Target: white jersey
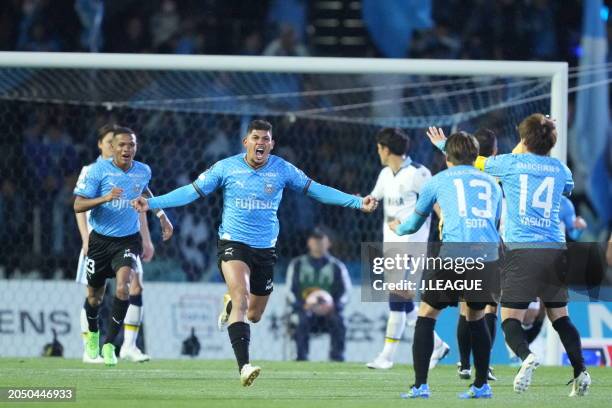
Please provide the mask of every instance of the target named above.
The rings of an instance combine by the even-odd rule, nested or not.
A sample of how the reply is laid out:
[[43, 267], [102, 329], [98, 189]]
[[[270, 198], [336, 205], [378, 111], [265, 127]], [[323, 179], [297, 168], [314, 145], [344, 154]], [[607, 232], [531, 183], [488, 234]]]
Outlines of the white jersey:
[[405, 221], [414, 211], [417, 200], [423, 186], [432, 177], [430, 171], [425, 167], [412, 161], [408, 156], [396, 174], [394, 174], [390, 167], [386, 167], [381, 170], [374, 188], [371, 195], [378, 200], [383, 200], [384, 219], [383, 226], [383, 242], [428, 242], [430, 227], [431, 217], [428, 217], [426, 221], [420, 229], [414, 234], [399, 236], [388, 227], [388, 222], [397, 219], [401, 222]]

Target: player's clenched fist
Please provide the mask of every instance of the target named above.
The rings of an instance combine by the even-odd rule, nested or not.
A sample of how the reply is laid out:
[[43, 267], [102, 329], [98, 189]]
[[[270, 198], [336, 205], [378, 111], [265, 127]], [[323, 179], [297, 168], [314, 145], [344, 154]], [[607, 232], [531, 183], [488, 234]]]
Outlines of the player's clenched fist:
[[400, 224], [401, 224], [399, 220], [398, 219], [394, 219], [394, 220], [389, 222], [388, 225], [391, 230], [396, 233], [397, 233], [397, 229]]
[[131, 201], [131, 204], [134, 209], [139, 212], [146, 212], [149, 208], [148, 202], [146, 201], [148, 200], [141, 196]]
[[116, 199], [120, 199], [121, 196], [123, 192], [123, 189], [118, 187], [113, 187], [109, 193], [105, 196], [107, 202], [109, 202]]
[[369, 195], [363, 199], [363, 202], [361, 210], [366, 213], [369, 213], [374, 212], [378, 205], [378, 202], [373, 196]]

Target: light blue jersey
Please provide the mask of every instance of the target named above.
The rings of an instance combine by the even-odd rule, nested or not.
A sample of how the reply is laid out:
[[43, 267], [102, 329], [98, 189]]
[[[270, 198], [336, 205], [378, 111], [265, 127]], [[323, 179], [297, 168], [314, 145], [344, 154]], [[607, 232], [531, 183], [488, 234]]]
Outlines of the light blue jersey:
[[148, 165], [134, 160], [131, 168], [125, 172], [114, 164], [113, 160], [105, 160], [99, 157], [96, 162], [84, 169], [81, 174], [74, 190], [74, 194], [89, 199], [103, 196], [109, 193], [113, 187], [123, 188], [123, 193], [120, 199], [115, 200], [99, 205], [91, 210], [90, 221], [93, 230], [102, 235], [113, 237], [121, 237], [134, 234], [140, 231], [139, 214], [130, 206], [130, 201], [141, 195], [151, 179], [151, 171]]
[[501, 202], [502, 194], [501, 189], [494, 178], [482, 173], [472, 166], [462, 165], [452, 167], [437, 174], [424, 186], [415, 208], [416, 212], [423, 216], [429, 215], [433, 209], [434, 203], [438, 203], [441, 209], [443, 218], [442, 242], [483, 243], [499, 243], [499, 237], [497, 229], [497, 223], [501, 214]]
[[219, 161], [199, 176], [193, 184], [200, 195], [204, 196], [210, 194], [218, 188], [223, 188], [223, 209], [222, 222], [219, 229], [219, 239], [241, 242], [256, 248], [267, 248], [275, 246], [279, 230], [277, 213], [282, 197], [284, 187], [300, 192], [306, 192], [310, 179], [300, 170], [293, 165], [278, 156], [271, 155], [267, 163], [262, 168], [254, 169], [245, 162], [244, 152]]
[[506, 242], [510, 244], [515, 243], [562, 243], [566, 241], [560, 226], [559, 212], [562, 195], [571, 193], [573, 186], [572, 174], [568, 167], [555, 158], [527, 153], [522, 154], [506, 154], [488, 158], [485, 162], [484, 171], [499, 178], [503, 187], [507, 202], [507, 215], [504, 221]]

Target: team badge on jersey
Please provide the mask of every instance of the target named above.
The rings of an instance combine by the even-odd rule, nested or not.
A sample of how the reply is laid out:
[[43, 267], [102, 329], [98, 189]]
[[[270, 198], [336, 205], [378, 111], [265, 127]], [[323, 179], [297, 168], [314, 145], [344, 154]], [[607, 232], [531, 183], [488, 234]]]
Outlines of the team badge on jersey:
[[273, 185], [270, 183], [266, 183], [264, 190], [266, 193], [271, 194], [273, 193]]
[[139, 193], [141, 190], [141, 185], [137, 183], [137, 184], [134, 185], [134, 191], [135, 193]]

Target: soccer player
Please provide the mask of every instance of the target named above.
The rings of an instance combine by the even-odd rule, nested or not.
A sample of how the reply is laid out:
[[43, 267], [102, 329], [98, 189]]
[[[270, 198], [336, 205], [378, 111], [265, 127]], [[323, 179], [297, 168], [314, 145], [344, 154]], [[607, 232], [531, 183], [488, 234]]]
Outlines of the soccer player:
[[[387, 223], [395, 219], [403, 221], [413, 212], [415, 204], [425, 182], [431, 179], [431, 173], [426, 167], [412, 160], [406, 153], [409, 147], [409, 139], [399, 128], [383, 128], [376, 134], [377, 149], [380, 161], [383, 166], [371, 195], [378, 201], [384, 200], [383, 243], [413, 243], [413, 248], [419, 244], [428, 242], [431, 217], [428, 217], [419, 230], [412, 234], [399, 237], [389, 227]], [[365, 365], [370, 369], [390, 369], [394, 363], [394, 355], [405, 330], [407, 319], [411, 316], [415, 315], [414, 310], [413, 293], [403, 292], [399, 293], [391, 292], [389, 296], [389, 313], [383, 349], [374, 360]], [[448, 345], [441, 340], [438, 335], [434, 332], [434, 351], [431, 358], [430, 368], [434, 367], [440, 359], [447, 355], [450, 349]], [[405, 278], [399, 275], [397, 281]], [[383, 245], [383, 252], [387, 252]]]
[[[460, 361], [457, 364], [457, 370], [459, 378], [464, 379], [471, 379], [471, 373], [470, 355], [472, 350], [471, 346], [469, 325], [466, 318], [467, 308], [465, 302], [461, 302], [459, 310], [460, 312], [457, 327], [457, 340], [460, 357]], [[496, 134], [492, 130], [485, 128], [480, 128], [473, 134], [479, 145], [479, 156], [489, 157], [497, 155], [498, 147]], [[491, 347], [493, 347], [495, 340], [497, 325], [497, 302], [490, 302], [485, 308], [485, 320], [491, 339]], [[488, 380], [493, 381], [497, 380], [493, 372], [493, 368], [489, 366], [488, 375]], [[505, 201], [502, 197], [502, 217], [503, 217], [505, 205]]]
[[[131, 276], [129, 288], [129, 305], [124, 323], [124, 338], [120, 353], [121, 358], [136, 362], [149, 361], [150, 357], [137, 348], [136, 343], [139, 328], [142, 321], [142, 281], [143, 271], [140, 256], [136, 266], [136, 274]], [[92, 228], [89, 219], [91, 211], [75, 214], [82, 241], [82, 247], [79, 257], [76, 281], [87, 286], [87, 277], [85, 267], [86, 263], [89, 238]], [[110, 160], [113, 156], [112, 142], [116, 125], [107, 124], [98, 129], [98, 147], [100, 154], [96, 161], [101, 160]], [[140, 232], [143, 244], [142, 261], [147, 262], [153, 258], [154, 248], [150, 235], [146, 216], [140, 215]], [[90, 359], [85, 349], [89, 329], [84, 305], [79, 316], [84, 349], [82, 361], [86, 363], [103, 363], [104, 361], [99, 355], [97, 359]], [[163, 210], [159, 210], [156, 214], [160, 221], [164, 241], [170, 238], [173, 232], [173, 227]], [[77, 183], [83, 182], [92, 164], [83, 167]], [[152, 197], [151, 191], [147, 188], [146, 192]]]
[[108, 332], [102, 348], [102, 356], [106, 365], [113, 366], [118, 364], [113, 343], [123, 323], [129, 304], [129, 295], [128, 284], [132, 275], [136, 274], [139, 258], [142, 253], [142, 244], [140, 234], [140, 215], [131, 208], [130, 201], [144, 192], [151, 178], [150, 168], [145, 164], [133, 160], [137, 147], [136, 135], [131, 129], [123, 127], [113, 128], [112, 149], [113, 155], [111, 160], [99, 160], [92, 164], [78, 182], [74, 190], [75, 198], [74, 209], [77, 214], [91, 210], [90, 219], [92, 230], [88, 238], [87, 253], [85, 268], [87, 275], [87, 298], [84, 305], [88, 324], [86, 351], [89, 359], [96, 360], [100, 354], [98, 322], [98, 309], [103, 299], [107, 278], [116, 277], [116, 291], [108, 323]]
[[[573, 377], [570, 397], [586, 395], [591, 383], [591, 378], [585, 367], [579, 333], [569, 318], [567, 305], [568, 297], [567, 285], [559, 279], [559, 272], [566, 269], [566, 253], [565, 238], [560, 226], [559, 211], [562, 195], [570, 195], [574, 185], [571, 170], [557, 159], [549, 156], [557, 140], [557, 133], [554, 121], [542, 114], [536, 113], [524, 119], [518, 127], [520, 141], [512, 153], [489, 158], [479, 157], [476, 163], [478, 168], [500, 179], [508, 202], [505, 229], [506, 252], [502, 270], [502, 326], [508, 346], [523, 362], [514, 380], [514, 390], [519, 393], [525, 392], [529, 387], [534, 372], [540, 363], [537, 357], [530, 349], [521, 324], [530, 302], [539, 296], [545, 307], [547, 316], [560, 337], [573, 368]], [[444, 136], [441, 129], [430, 128], [429, 138], [439, 148], [444, 150]]]
[[370, 212], [375, 210], [377, 202], [371, 195], [364, 198], [353, 196], [315, 182], [294, 166], [281, 158], [270, 154], [274, 146], [271, 124], [263, 120], [254, 120], [250, 124], [243, 139], [246, 154], [241, 153], [219, 161], [202, 174], [192, 183], [161, 196], [149, 199], [139, 198], [133, 201], [133, 206], [140, 212], [153, 208], [165, 208], [185, 205], [209, 194], [219, 188], [223, 189], [224, 205], [219, 233], [218, 252], [218, 264], [228, 289], [220, 319], [221, 323], [229, 322], [228, 333], [238, 365], [242, 386], [250, 386], [260, 373], [260, 367], [252, 366], [249, 361], [250, 328], [247, 319], [254, 323], [261, 319], [273, 287], [273, 269], [276, 259], [275, 247], [279, 229], [277, 211], [285, 187], [309, 196], [323, 203], [343, 206]]
[[460, 297], [467, 302], [467, 317], [474, 356], [476, 375], [474, 383], [459, 398], [492, 398], [492, 391], [487, 382], [491, 345], [491, 339], [484, 318], [484, 310], [488, 302], [494, 301], [497, 290], [492, 284], [496, 281], [499, 237], [497, 226], [501, 211], [501, 189], [495, 179], [475, 169], [473, 165], [478, 155], [478, 142], [473, 136], [464, 132], [458, 132], [450, 136], [446, 145], [447, 163], [448, 169], [439, 173], [424, 185], [412, 215], [402, 223], [397, 220], [390, 223], [390, 227], [399, 235], [409, 234], [418, 230], [432, 212], [435, 202], [439, 205], [444, 218], [442, 234], [442, 245], [438, 258], [445, 259], [452, 254], [455, 259], [482, 259], [480, 268], [462, 270], [456, 267], [448, 269], [439, 266], [426, 269], [423, 280], [428, 288], [430, 283], [462, 280], [475, 282], [479, 280], [483, 282], [483, 292], [454, 290], [423, 290], [416, 324], [413, 347], [415, 382], [408, 393], [402, 395], [403, 398], [429, 398], [430, 392], [427, 382], [429, 360], [433, 350], [433, 336], [436, 320], [441, 310], [449, 306], [456, 306]]

